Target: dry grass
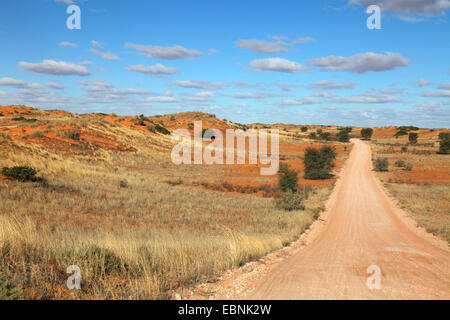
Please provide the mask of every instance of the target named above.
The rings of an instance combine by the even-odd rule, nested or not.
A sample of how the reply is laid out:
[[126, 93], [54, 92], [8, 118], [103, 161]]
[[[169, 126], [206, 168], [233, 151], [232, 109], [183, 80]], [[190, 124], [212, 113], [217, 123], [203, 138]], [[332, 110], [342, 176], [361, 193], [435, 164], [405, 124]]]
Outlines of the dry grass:
[[[174, 166], [170, 160], [171, 141], [169, 137], [113, 124], [93, 116], [77, 116], [65, 113], [32, 111], [29, 116], [35, 117], [49, 129], [44, 137], [36, 140], [21, 138], [23, 132], [7, 127], [11, 138], [0, 144], [0, 166], [28, 165], [38, 170], [38, 175], [45, 179], [45, 183], [22, 183], [0, 178], [0, 274], [10, 278], [25, 291], [25, 297], [33, 299], [167, 299], [172, 289], [191, 286], [199, 281], [212, 281], [224, 271], [258, 258], [295, 240], [314, 220], [331, 192], [332, 186], [315, 188], [305, 202], [306, 210], [288, 212], [277, 209], [274, 199], [252, 194], [241, 195], [229, 190], [208, 190], [194, 184], [202, 178], [212, 183], [223, 181], [229, 171], [226, 166]], [[68, 290], [66, 268], [71, 265], [79, 265], [82, 273], [82, 290]], [[73, 141], [51, 130], [72, 130], [76, 127], [81, 133], [80, 141]], [[103, 142], [106, 138], [116, 141], [133, 151], [124, 153]], [[102, 144], [94, 137], [103, 137]], [[166, 181], [182, 181], [173, 184]]]
[[[423, 130], [419, 133], [419, 145], [410, 145], [405, 139], [383, 138], [373, 140], [371, 144], [373, 157], [387, 157], [390, 163], [389, 172], [376, 173], [391, 193], [419, 224], [429, 232], [446, 240], [450, 243], [450, 155], [437, 154], [438, 148], [438, 135], [440, 131], [432, 132]], [[394, 166], [397, 161], [402, 161], [413, 166], [411, 170]], [[426, 134], [425, 138], [420, 138]]]

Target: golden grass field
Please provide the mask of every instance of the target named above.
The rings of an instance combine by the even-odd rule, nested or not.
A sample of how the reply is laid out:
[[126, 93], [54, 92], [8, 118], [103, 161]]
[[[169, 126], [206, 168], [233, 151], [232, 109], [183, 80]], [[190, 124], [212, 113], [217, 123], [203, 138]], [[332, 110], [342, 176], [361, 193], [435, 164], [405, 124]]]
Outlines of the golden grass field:
[[[0, 177], [0, 277], [5, 277], [24, 293], [22, 298], [31, 299], [168, 299], [174, 289], [190, 287], [201, 281], [212, 281], [225, 271], [259, 258], [296, 240], [318, 216], [334, 185], [334, 178], [318, 182], [304, 180], [300, 172], [298, 181], [305, 189], [312, 188], [303, 210], [287, 212], [277, 209], [274, 198], [278, 177], [260, 177], [259, 168], [251, 165], [177, 166], [171, 163], [170, 153], [174, 143], [169, 135], [149, 132], [145, 127], [133, 123], [134, 118], [95, 114], [77, 115], [62, 111], [45, 111], [18, 106], [0, 108], [0, 168], [22, 165], [34, 167], [45, 182], [20, 182]], [[296, 127], [281, 127], [280, 158], [301, 171], [304, 150], [308, 146], [335, 145], [337, 152], [336, 171], [341, 168], [351, 149], [350, 143], [311, 141]], [[223, 129], [237, 125], [203, 113], [184, 113], [171, 116], [148, 117], [171, 129], [188, 127], [193, 120], [200, 119], [210, 127]], [[68, 290], [66, 268], [76, 264], [81, 268], [82, 290]], [[71, 139], [68, 133], [79, 133], [79, 139]]]
[[[417, 132], [419, 136], [418, 144], [410, 144], [406, 136], [394, 138], [395, 131], [392, 127], [382, 130], [375, 130], [374, 137], [371, 142], [373, 158], [381, 157], [389, 159], [389, 171], [376, 173], [388, 190], [411, 215], [417, 222], [419, 226], [423, 227], [429, 232], [441, 238], [450, 242], [450, 154], [437, 154], [439, 147], [438, 134], [447, 130], [434, 130], [422, 129]], [[399, 160], [411, 165], [410, 170], [394, 165]]]

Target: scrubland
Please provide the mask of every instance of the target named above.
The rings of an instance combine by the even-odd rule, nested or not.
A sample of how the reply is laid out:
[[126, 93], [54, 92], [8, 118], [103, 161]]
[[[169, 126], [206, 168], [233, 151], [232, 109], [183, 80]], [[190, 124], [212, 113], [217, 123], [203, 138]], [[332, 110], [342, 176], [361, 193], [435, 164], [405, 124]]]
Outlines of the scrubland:
[[398, 200], [402, 207], [408, 211], [417, 222], [419, 226], [423, 227], [429, 232], [449, 242], [450, 241], [450, 154], [438, 154], [439, 147], [438, 136], [440, 132], [449, 132], [444, 129], [431, 130], [423, 129], [417, 131], [419, 138], [417, 144], [411, 144], [406, 136], [397, 138], [393, 136], [395, 132], [392, 128], [375, 131], [374, 138], [371, 142], [373, 157], [387, 158], [389, 162], [389, 171], [376, 173], [394, 198]]
[[[152, 132], [133, 118], [98, 114], [76, 115], [61, 111], [44, 111], [22, 107], [2, 107], [0, 121], [0, 168], [21, 165], [34, 167], [43, 181], [35, 182], [21, 182], [0, 177], [0, 287], [8, 280], [20, 293], [20, 298], [33, 299], [168, 299], [174, 289], [189, 287], [200, 281], [213, 281], [225, 270], [239, 266], [289, 244], [300, 236], [318, 216], [333, 187], [334, 178], [315, 183], [303, 179], [301, 159], [306, 146], [335, 145], [338, 154], [336, 171], [340, 169], [351, 148], [349, 143], [311, 141], [305, 136], [293, 138], [299, 128], [289, 128], [281, 134], [281, 159], [298, 169], [301, 186], [309, 191], [304, 210], [284, 211], [277, 209], [275, 200], [277, 177], [260, 177], [258, 167], [248, 165], [240, 166], [177, 166], [171, 163], [170, 152], [174, 144], [168, 135]], [[211, 127], [226, 128], [235, 124], [201, 113], [185, 113], [171, 116], [155, 116], [148, 119], [171, 129], [188, 126], [194, 119], [202, 119]], [[82, 290], [68, 290], [66, 268], [75, 264], [81, 268]]]

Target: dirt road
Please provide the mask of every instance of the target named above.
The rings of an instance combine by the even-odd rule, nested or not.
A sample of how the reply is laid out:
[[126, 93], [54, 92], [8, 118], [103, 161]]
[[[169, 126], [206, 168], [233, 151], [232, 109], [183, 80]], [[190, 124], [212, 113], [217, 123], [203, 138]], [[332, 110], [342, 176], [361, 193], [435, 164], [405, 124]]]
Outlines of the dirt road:
[[[227, 298], [238, 299], [450, 299], [450, 252], [447, 244], [435, 238], [416, 226], [386, 193], [372, 171], [370, 146], [359, 140], [353, 140], [354, 147], [331, 196], [327, 204], [327, 210], [306, 236], [310, 238], [307, 245], [293, 251], [288, 257], [262, 263], [248, 271], [238, 271], [236, 277], [231, 274], [220, 283], [215, 299]], [[368, 290], [367, 279], [372, 275], [367, 272], [368, 266], [376, 266], [381, 270], [380, 289]]]

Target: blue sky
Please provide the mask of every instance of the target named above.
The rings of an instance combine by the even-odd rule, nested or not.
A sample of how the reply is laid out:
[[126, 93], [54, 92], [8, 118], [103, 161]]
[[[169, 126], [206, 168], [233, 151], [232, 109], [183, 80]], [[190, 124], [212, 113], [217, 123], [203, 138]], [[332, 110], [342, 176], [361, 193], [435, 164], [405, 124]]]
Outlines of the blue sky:
[[[22, 104], [47, 109], [63, 109], [77, 113], [100, 112], [123, 114], [162, 114], [192, 110], [204, 111], [238, 122], [357, 125], [361, 126], [418, 125], [424, 127], [450, 127], [450, 31], [449, 22], [450, 0], [394, 0], [240, 1], [194, 1], [6, 0], [0, 3], [0, 104]], [[381, 7], [381, 29], [368, 30], [366, 8], [371, 3]], [[68, 30], [66, 8], [72, 4], [79, 6], [81, 13], [81, 30]]]

